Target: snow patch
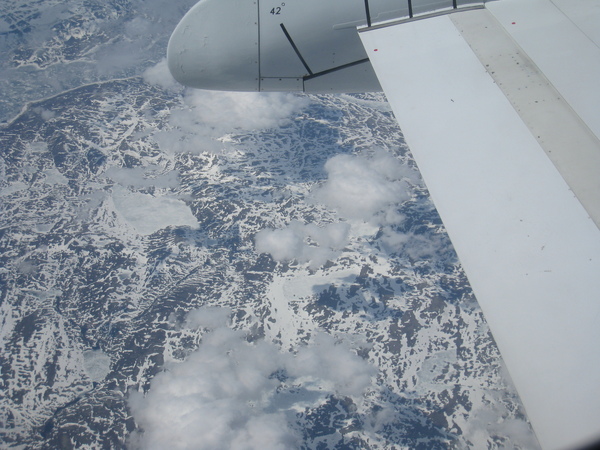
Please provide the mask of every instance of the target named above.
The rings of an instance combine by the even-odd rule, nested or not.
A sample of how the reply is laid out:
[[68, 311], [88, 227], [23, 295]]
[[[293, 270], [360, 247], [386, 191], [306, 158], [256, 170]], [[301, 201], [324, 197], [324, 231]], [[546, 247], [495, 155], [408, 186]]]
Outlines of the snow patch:
[[0, 197], [4, 197], [20, 191], [27, 190], [29, 186], [26, 183], [18, 181], [11, 184], [0, 190]]
[[110, 372], [111, 359], [107, 354], [100, 350], [88, 350], [83, 353], [84, 370], [91, 380], [95, 382], [101, 382]]
[[188, 226], [194, 229], [198, 229], [199, 225], [197, 219], [193, 215], [188, 205], [181, 200], [170, 197], [157, 197], [147, 194], [131, 192], [117, 186], [113, 191], [113, 199], [115, 207], [119, 214], [139, 233], [145, 235], [149, 235], [161, 229], [171, 226]]
[[152, 167], [136, 167], [132, 168], [110, 167], [104, 172], [104, 176], [123, 186], [129, 186], [135, 188], [147, 188], [151, 187], [160, 188], [175, 188], [179, 186], [179, 172], [175, 170], [160, 174], [155, 173]]
[[55, 168], [51, 168], [44, 171], [45, 178], [45, 182], [50, 185], [68, 185], [68, 178], [66, 177]]

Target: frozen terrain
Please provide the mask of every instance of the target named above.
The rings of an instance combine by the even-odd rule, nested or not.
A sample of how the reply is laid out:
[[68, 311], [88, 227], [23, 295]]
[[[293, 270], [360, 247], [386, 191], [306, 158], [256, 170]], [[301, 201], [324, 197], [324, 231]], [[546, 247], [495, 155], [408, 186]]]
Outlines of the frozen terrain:
[[164, 441], [178, 448], [234, 448], [242, 444], [257, 448], [533, 448], [537, 445], [488, 328], [383, 95], [298, 96], [289, 94], [232, 94], [183, 90], [170, 79], [162, 58], [170, 30], [192, 1], [165, 12], [164, 2], [110, 1], [106, 2], [3, 2], [0, 22], [3, 126], [0, 130], [0, 443], [8, 448], [164, 448]]

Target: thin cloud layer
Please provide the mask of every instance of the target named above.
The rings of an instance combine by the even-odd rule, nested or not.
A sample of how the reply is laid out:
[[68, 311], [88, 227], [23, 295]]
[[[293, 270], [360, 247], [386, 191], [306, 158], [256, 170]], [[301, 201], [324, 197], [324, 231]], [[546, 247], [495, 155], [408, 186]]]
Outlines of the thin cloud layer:
[[296, 355], [281, 352], [276, 345], [263, 340], [248, 344], [243, 332], [232, 330], [224, 324], [231, 310], [205, 307], [190, 313], [186, 321], [186, 326], [198, 326], [205, 329], [200, 347], [183, 362], [173, 364], [154, 378], [147, 396], [137, 393], [130, 396], [130, 406], [136, 422], [143, 431], [134, 436], [131, 444], [133, 448], [156, 449], [172, 448], [219, 449], [283, 449], [296, 448], [300, 441], [300, 433], [295, 420], [297, 413], [318, 405], [331, 395], [344, 395], [354, 398], [358, 402], [371, 383], [375, 369], [352, 352], [347, 346], [324, 334], [319, 335], [307, 346], [300, 348]]
[[317, 267], [322, 265], [328, 260], [336, 258], [342, 248], [347, 244], [350, 227], [347, 223], [332, 223], [320, 228], [314, 224], [304, 224], [294, 221], [285, 228], [276, 230], [272, 229], [261, 230], [255, 237], [256, 250], [260, 253], [269, 253], [275, 261], [283, 262], [295, 260], [301, 263], [309, 262], [312, 267]]
[[351, 352], [350, 348], [344, 341], [336, 341], [332, 336], [323, 333], [315, 335], [309, 346], [303, 347], [298, 351], [295, 357], [290, 359], [286, 366], [288, 373], [299, 379], [311, 380], [319, 391], [324, 388], [329, 392], [359, 400], [371, 383], [371, 377], [376, 374], [376, 369]]

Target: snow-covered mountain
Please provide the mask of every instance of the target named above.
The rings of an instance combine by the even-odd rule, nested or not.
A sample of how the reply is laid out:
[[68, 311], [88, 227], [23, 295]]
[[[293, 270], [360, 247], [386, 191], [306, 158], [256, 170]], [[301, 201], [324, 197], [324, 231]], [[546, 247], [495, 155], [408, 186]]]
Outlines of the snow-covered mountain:
[[0, 132], [0, 440], [5, 447], [34, 448], [178, 448], [531, 448], [537, 445], [488, 328], [383, 95], [300, 96], [288, 94], [234, 94], [183, 90], [171, 80], [162, 59], [170, 30], [192, 2], [122, 1], [106, 2], [3, 2], [0, 22], [3, 126]]

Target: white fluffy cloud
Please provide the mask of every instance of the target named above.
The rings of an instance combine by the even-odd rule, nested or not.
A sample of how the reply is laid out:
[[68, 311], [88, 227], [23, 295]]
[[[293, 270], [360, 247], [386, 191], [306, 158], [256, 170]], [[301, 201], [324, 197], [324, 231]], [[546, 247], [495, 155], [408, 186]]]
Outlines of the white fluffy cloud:
[[[218, 151], [223, 145], [215, 140], [238, 130], [254, 130], [276, 128], [286, 124], [301, 110], [311, 103], [306, 96], [287, 93], [243, 92], [229, 92], [186, 89], [183, 94], [183, 106], [179, 109], [172, 109], [170, 119], [171, 129], [157, 133], [154, 137], [162, 150], [169, 152], [185, 152]], [[174, 80], [169, 71], [165, 59], [143, 73], [146, 82], [171, 90], [181, 89], [180, 85]]]
[[171, 111], [170, 120], [171, 129], [157, 133], [155, 139], [163, 151], [174, 153], [188, 152], [195, 153], [206, 151], [217, 152], [224, 146], [217, 140], [236, 131], [246, 131], [279, 127], [289, 122], [298, 111], [309, 104], [308, 98], [287, 93], [229, 92], [194, 90], [189, 88], [184, 95], [184, 106]]
[[224, 132], [229, 132], [236, 129], [248, 130], [276, 128], [286, 124], [296, 112], [307, 106], [309, 102], [306, 97], [288, 93], [240, 92], [229, 92], [198, 90], [191, 90], [186, 94], [185, 103], [193, 109], [199, 122], [207, 125], [214, 129]]
[[409, 198], [409, 191], [402, 179], [414, 177], [412, 171], [404, 165], [397, 158], [386, 152], [380, 151], [371, 156], [358, 156], [343, 154], [335, 156], [325, 163], [325, 168], [328, 174], [328, 178], [325, 184], [315, 192], [315, 197], [326, 205], [337, 210], [342, 217], [367, 221], [385, 222], [397, 205]]
[[[230, 329], [224, 324], [231, 311], [226, 309], [202, 308], [189, 314], [185, 325], [206, 329], [200, 347], [183, 362], [173, 364], [154, 378], [146, 396], [138, 393], [130, 395], [130, 406], [136, 421], [143, 431], [134, 436], [131, 447], [149, 449], [184, 449], [285, 449], [298, 447], [299, 433], [294, 429], [295, 415], [307, 407], [316, 406], [328, 396], [334, 394], [350, 396], [358, 401], [369, 386], [375, 369], [356, 355], [344, 344], [327, 335], [317, 335], [310, 345], [300, 348], [296, 355], [281, 352], [275, 345], [263, 340], [252, 343], [246, 342], [244, 333]], [[273, 375], [277, 373], [286, 375], [284, 381]]]
[[274, 230], [270, 229], [261, 230], [255, 237], [256, 250], [260, 253], [269, 253], [274, 260], [282, 262], [295, 260], [301, 263], [309, 262], [312, 268], [323, 265], [327, 260], [335, 258], [343, 247], [347, 244], [350, 227], [347, 223], [332, 223], [320, 228], [314, 224], [303, 224], [297, 221], [293, 221], [286, 228]]
[[172, 76], [168, 68], [166, 57], [157, 64], [147, 69], [143, 74], [143, 78], [148, 84], [157, 85], [165, 89], [174, 91], [183, 89], [183, 86], [178, 83]]
[[[410, 198], [410, 188], [407, 182], [416, 183], [418, 177], [414, 171], [387, 152], [380, 150], [371, 155], [351, 155], [343, 154], [335, 156], [326, 162], [325, 169], [328, 175], [326, 182], [312, 193], [314, 199], [337, 212], [339, 216], [349, 219], [351, 223], [356, 221], [369, 223], [383, 228], [385, 244], [397, 247], [406, 241], [406, 236], [393, 231], [391, 226], [399, 224], [405, 219], [398, 211], [400, 204]], [[348, 242], [351, 228], [348, 222], [331, 224], [320, 227], [314, 224], [302, 224], [298, 222], [293, 222], [283, 229], [264, 229], [255, 236], [255, 247], [257, 252], [270, 254], [274, 260], [281, 262], [295, 260], [301, 263], [309, 262], [312, 269], [316, 268], [337, 257], [342, 249]]]

